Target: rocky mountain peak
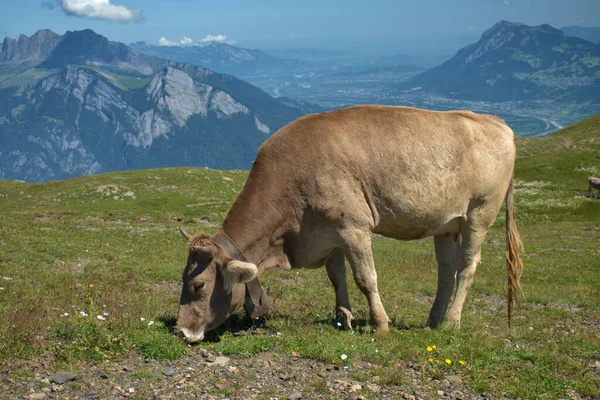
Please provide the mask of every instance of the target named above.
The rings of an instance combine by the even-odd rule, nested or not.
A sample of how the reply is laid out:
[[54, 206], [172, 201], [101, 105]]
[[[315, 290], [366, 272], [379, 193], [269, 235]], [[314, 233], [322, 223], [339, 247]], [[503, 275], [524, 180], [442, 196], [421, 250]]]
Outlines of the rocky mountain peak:
[[486, 54], [499, 48], [511, 42], [518, 33], [518, 29], [524, 26], [523, 24], [504, 21], [500, 21], [491, 28], [484, 32], [480, 40], [475, 44], [468, 46], [464, 49], [466, 54], [463, 55], [463, 63], [468, 64], [480, 58]]
[[70, 65], [76, 64], [83, 65], [108, 66], [124, 70], [136, 71], [143, 75], [151, 75], [153, 71], [150, 57], [139, 53], [131, 47], [119, 42], [111, 42], [105, 37], [94, 32], [93, 30], [87, 29], [80, 31], [68, 31], [62, 38], [60, 42], [41, 66], [45, 68], [60, 68]]
[[46, 58], [54, 49], [61, 40], [61, 36], [47, 29], [37, 31], [32, 37], [21, 34], [17, 40], [5, 36], [2, 46], [2, 50], [0, 53], [0, 62], [4, 62], [19, 63], [19, 64], [40, 62]]

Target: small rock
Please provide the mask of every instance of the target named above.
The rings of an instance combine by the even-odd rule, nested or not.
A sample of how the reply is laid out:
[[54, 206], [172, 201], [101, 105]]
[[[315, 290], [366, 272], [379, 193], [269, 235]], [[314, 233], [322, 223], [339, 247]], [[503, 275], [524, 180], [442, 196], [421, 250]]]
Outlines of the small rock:
[[362, 388], [363, 387], [359, 384], [355, 384], [351, 386], [349, 392], [353, 393], [354, 392], [360, 391]]
[[444, 395], [445, 397], [445, 392], [441, 390], [437, 390], [437, 393], [438, 395], [443, 397]]
[[499, 247], [501, 245], [501, 241], [497, 238], [492, 238], [489, 240], [489, 244], [495, 247]]
[[288, 397], [288, 399], [293, 400], [301, 399], [302, 398], [302, 394], [298, 391], [293, 391]]
[[227, 386], [224, 386], [226, 385], [220, 383], [216, 383], [215, 386], [216, 389], [222, 391], [227, 391]]
[[42, 399], [46, 398], [46, 394], [44, 393], [33, 393], [29, 395], [29, 399], [36, 400], [38, 399]]
[[173, 376], [177, 373], [175, 369], [167, 366], [160, 371], [166, 376]]
[[[223, 356], [219, 356], [214, 360], [214, 364], [213, 365], [221, 366], [225, 366], [226, 365], [230, 362], [230, 358]], [[208, 358], [207, 359], [208, 361]]]
[[460, 377], [457, 375], [447, 375], [446, 378], [450, 383], [460, 383]]
[[208, 354], [205, 358], [207, 362], [214, 363], [216, 361], [216, 357], [214, 355], [210, 354]]
[[48, 377], [49, 380], [56, 383], [61, 384], [71, 381], [76, 379], [76, 375], [72, 373], [68, 372], [60, 372]]
[[378, 385], [366, 385], [365, 388], [366, 389], [374, 393], [378, 393], [380, 391], [381, 387]]

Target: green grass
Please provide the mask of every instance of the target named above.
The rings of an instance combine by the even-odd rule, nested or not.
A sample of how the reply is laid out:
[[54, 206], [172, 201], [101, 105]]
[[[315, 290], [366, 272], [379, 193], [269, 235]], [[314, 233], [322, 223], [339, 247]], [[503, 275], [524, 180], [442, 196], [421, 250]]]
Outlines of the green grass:
[[[595, 174], [600, 164], [600, 117], [594, 117], [548, 138], [520, 139], [516, 173], [517, 222], [525, 244], [523, 287], [527, 299], [515, 314], [511, 331], [506, 326], [504, 247], [485, 242], [481, 263], [464, 310], [462, 331], [423, 328], [436, 287], [436, 268], [431, 239], [404, 243], [379, 237], [373, 240], [381, 297], [394, 325], [389, 333], [371, 334], [365, 324], [368, 313], [365, 298], [350, 281], [350, 295], [357, 324], [353, 332], [342, 332], [330, 325], [335, 297], [324, 269], [268, 272], [262, 280], [275, 307], [266, 319], [266, 327], [249, 336], [238, 336], [225, 328], [220, 330], [220, 339], [203, 342], [196, 347], [247, 357], [263, 352], [292, 353], [344, 366], [370, 362], [383, 383], [402, 384], [406, 378], [397, 361], [416, 362], [428, 378], [439, 379], [450, 373], [460, 375], [470, 389], [521, 398], [559, 398], [570, 389], [592, 398], [600, 396], [600, 375], [590, 367], [600, 356], [600, 201], [587, 198], [587, 176]], [[20, 360], [49, 359], [55, 366], [76, 365], [120, 357], [132, 350], [149, 359], [174, 360], [186, 352], [186, 346], [169, 332], [177, 314], [181, 272], [186, 262], [186, 244], [177, 231], [179, 225], [190, 231], [214, 232], [246, 179], [245, 171], [215, 171], [202, 168], [170, 168], [113, 173], [40, 184], [0, 181], [0, 288], [0, 359], [5, 364]], [[504, 240], [504, 221], [502, 212], [487, 238]], [[152, 379], [152, 372], [139, 370], [139, 379]], [[237, 317], [232, 324], [246, 324], [244, 317]], [[436, 350], [429, 352], [426, 347], [436, 344]], [[317, 390], [323, 383], [315, 379]]]

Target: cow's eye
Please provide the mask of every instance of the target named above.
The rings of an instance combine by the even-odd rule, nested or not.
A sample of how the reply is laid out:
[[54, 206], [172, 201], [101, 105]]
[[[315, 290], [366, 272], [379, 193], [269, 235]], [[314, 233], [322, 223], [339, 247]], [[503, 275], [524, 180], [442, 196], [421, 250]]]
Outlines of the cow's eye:
[[205, 284], [204, 282], [200, 283], [199, 283], [195, 285], [195, 291], [198, 292], [202, 290], [204, 288]]

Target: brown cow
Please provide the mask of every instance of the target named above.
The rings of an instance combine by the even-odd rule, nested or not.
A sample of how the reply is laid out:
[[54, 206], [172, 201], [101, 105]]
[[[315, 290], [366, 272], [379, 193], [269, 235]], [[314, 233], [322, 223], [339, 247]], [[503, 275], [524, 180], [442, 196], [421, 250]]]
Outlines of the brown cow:
[[589, 192], [589, 196], [590, 198], [594, 198], [593, 189], [598, 190], [598, 193], [597, 198], [600, 199], [600, 178], [594, 177], [590, 177], [588, 178]]
[[[519, 254], [521, 244], [514, 218], [512, 179], [516, 152], [513, 132], [501, 119], [488, 115], [480, 115], [467, 111], [438, 112], [402, 107], [376, 106], [357, 106], [300, 118], [280, 130], [265, 142], [259, 150], [243, 189], [231, 207], [219, 232], [210, 238], [200, 234], [189, 237], [189, 257], [184, 274], [176, 332], [190, 343], [202, 340], [205, 332], [218, 326], [245, 302], [247, 311], [254, 316], [267, 310], [268, 303], [256, 278], [271, 268], [317, 268], [324, 265], [335, 290], [337, 315], [348, 328], [352, 319], [346, 284], [345, 257], [349, 262], [355, 282], [367, 299], [370, 307], [370, 322], [376, 330], [387, 330], [389, 321], [379, 296], [371, 246], [372, 232], [400, 240], [413, 240], [433, 235], [438, 265], [438, 291], [428, 318], [428, 326], [437, 327], [442, 321], [459, 328], [463, 305], [480, 259], [481, 246], [504, 201], [507, 207], [508, 323], [514, 299], [518, 302], [522, 264]], [[456, 283], [456, 292], [453, 302], [449, 304]], [[436, 195], [432, 196], [431, 188], [436, 188]]]

